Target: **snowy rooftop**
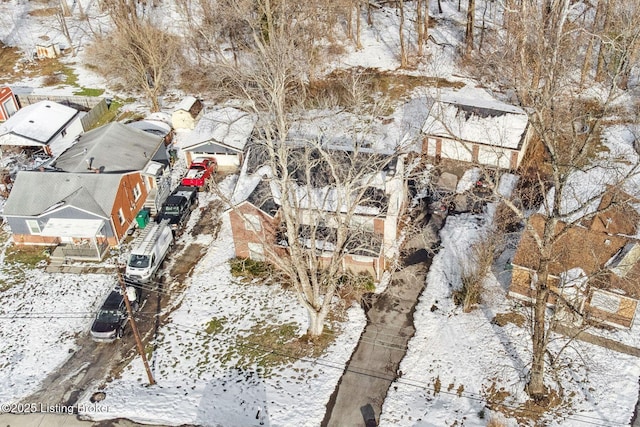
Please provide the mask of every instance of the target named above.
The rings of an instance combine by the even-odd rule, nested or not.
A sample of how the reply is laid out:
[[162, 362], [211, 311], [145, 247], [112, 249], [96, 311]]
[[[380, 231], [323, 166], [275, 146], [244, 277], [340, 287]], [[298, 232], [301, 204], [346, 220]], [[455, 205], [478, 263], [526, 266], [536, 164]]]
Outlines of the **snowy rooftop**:
[[13, 188], [5, 205], [3, 214], [10, 216], [35, 216], [54, 209], [66, 206], [73, 206], [104, 218], [109, 218], [121, 177], [117, 174], [82, 174], [58, 172], [47, 172], [21, 171], [17, 175]]
[[[392, 117], [385, 119], [379, 117], [359, 116], [355, 114], [338, 110], [313, 110], [296, 120], [292, 125], [287, 138], [293, 142], [319, 142], [329, 149], [351, 150], [357, 146], [363, 149], [371, 149], [377, 152], [389, 154], [407, 148], [410, 139], [408, 135], [416, 134], [410, 132], [411, 126], [398, 118]], [[401, 114], [405, 110], [401, 108], [397, 111]]]
[[180, 103], [176, 105], [175, 110], [176, 111], [184, 110], [185, 111], [189, 111], [197, 100], [198, 99], [193, 96], [186, 96]]
[[188, 149], [194, 146], [207, 142], [213, 142], [221, 144], [239, 151], [243, 151], [246, 143], [251, 136], [256, 120], [254, 116], [237, 109], [229, 107], [225, 107], [220, 109], [209, 111], [203, 115], [190, 135], [183, 149]]
[[[35, 145], [45, 145], [65, 127], [79, 112], [72, 108], [50, 101], [42, 101], [20, 109], [16, 113], [0, 126], [0, 144], [15, 144], [4, 137], [10, 134], [17, 135], [33, 141]], [[17, 145], [25, 145], [24, 141]]]
[[528, 115], [520, 108], [494, 100], [465, 98], [453, 93], [445, 93], [432, 101], [430, 113], [422, 129], [423, 133], [428, 135], [439, 136], [488, 145], [516, 149], [520, 147], [528, 122]]

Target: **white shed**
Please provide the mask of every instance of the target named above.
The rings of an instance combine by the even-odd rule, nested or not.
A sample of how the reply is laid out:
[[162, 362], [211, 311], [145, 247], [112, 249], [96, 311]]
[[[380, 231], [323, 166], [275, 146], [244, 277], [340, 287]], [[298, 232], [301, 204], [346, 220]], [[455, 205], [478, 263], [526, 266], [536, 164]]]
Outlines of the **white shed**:
[[202, 102], [194, 96], [186, 96], [176, 107], [172, 115], [172, 125], [174, 129], [194, 129], [196, 123], [202, 114], [204, 110]]

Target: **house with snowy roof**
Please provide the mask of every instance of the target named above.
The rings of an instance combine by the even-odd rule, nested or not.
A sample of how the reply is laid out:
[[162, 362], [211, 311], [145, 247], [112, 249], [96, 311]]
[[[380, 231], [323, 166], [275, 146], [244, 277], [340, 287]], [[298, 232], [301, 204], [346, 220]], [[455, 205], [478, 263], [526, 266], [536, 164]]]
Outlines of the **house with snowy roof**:
[[[356, 157], [349, 155], [356, 149], [352, 142], [349, 147], [345, 139], [334, 140], [330, 134], [318, 135], [315, 139], [322, 144], [323, 154], [306, 144], [310, 140], [307, 132], [305, 138], [294, 130], [290, 134], [289, 146], [290, 179], [284, 196], [279, 180], [273, 178], [266, 148], [255, 141], [250, 144], [232, 198], [232, 207], [228, 212], [232, 229], [236, 257], [265, 260], [272, 256], [288, 256], [288, 237], [284, 231], [282, 205], [284, 197], [288, 197], [300, 222], [296, 235], [304, 245], [315, 248], [320, 264], [334, 252], [338, 225], [336, 218], [345, 216], [347, 209], [354, 208], [350, 214], [350, 224], [343, 257], [343, 268], [354, 273], [368, 273], [378, 281], [387, 267], [386, 262], [392, 257], [398, 233], [398, 223], [407, 195], [404, 179], [404, 157], [396, 152], [385, 153], [370, 149], [361, 151]], [[347, 208], [342, 201], [349, 199], [352, 188], [346, 188], [334, 183], [323, 161], [328, 156], [333, 156], [334, 168], [346, 170], [352, 167], [355, 158], [358, 162], [355, 167], [364, 172], [357, 178], [365, 183], [361, 189], [363, 195], [356, 206]], [[309, 163], [312, 171], [300, 166], [310, 157], [316, 160]], [[339, 167], [338, 162], [346, 162], [344, 168]]]
[[[111, 123], [82, 135], [79, 141], [55, 159], [50, 168], [37, 171], [22, 171], [18, 173], [11, 192], [4, 207], [3, 215], [11, 230], [14, 243], [24, 245], [60, 246], [59, 250], [68, 258], [100, 260], [110, 246], [116, 246], [121, 243], [139, 211], [143, 208], [153, 192], [160, 193], [158, 176], [155, 171], [167, 162], [162, 138], [118, 123]], [[164, 192], [168, 194], [168, 178]]]
[[244, 156], [245, 147], [252, 135], [256, 119], [253, 115], [231, 107], [223, 107], [204, 114], [188, 137], [187, 142], [181, 147], [187, 166], [196, 158], [216, 158], [219, 171], [236, 172], [240, 169]]
[[[555, 232], [556, 238], [552, 245], [552, 261], [549, 267], [549, 287], [551, 291], [550, 304], [556, 307], [557, 319], [578, 327], [588, 322], [599, 323], [619, 328], [630, 328], [634, 322], [640, 296], [640, 242], [635, 237], [640, 216], [630, 204], [614, 200], [615, 196], [608, 193], [600, 201], [598, 213], [592, 217], [577, 224], [558, 223]], [[540, 253], [532, 231], [524, 231], [512, 261], [512, 278], [509, 290], [509, 296], [529, 302], [535, 301], [535, 287], [536, 273], [540, 264]], [[530, 219], [530, 224], [538, 235], [542, 235], [545, 224], [544, 216], [536, 214]]]
[[526, 112], [521, 108], [493, 100], [465, 98], [454, 93], [442, 94], [438, 99], [429, 99], [429, 114], [422, 128], [422, 152], [434, 159], [436, 163], [443, 159], [466, 162], [497, 168], [515, 170], [521, 163], [526, 151], [531, 135]]
[[55, 156], [61, 153], [72, 144], [75, 140], [84, 130], [81, 120], [82, 113], [75, 109], [52, 101], [41, 101], [22, 108], [13, 114], [10, 118], [0, 125], [0, 149], [12, 146], [27, 147], [37, 150], [42, 150], [46, 155]]

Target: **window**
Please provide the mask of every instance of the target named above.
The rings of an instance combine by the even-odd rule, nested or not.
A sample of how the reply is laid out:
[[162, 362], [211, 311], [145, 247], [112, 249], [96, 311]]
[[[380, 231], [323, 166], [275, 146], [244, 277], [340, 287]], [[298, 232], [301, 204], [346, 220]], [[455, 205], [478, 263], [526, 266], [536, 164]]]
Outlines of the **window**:
[[252, 242], [248, 243], [249, 253], [249, 258], [256, 261], [264, 261], [265, 259], [264, 252], [264, 248], [262, 244], [256, 243], [250, 243]]
[[34, 220], [26, 220], [26, 223], [29, 229], [31, 234], [40, 234], [41, 232], [40, 225], [39, 227], [38, 221]]
[[593, 292], [591, 302], [591, 306], [598, 309], [606, 312], [615, 314], [620, 310], [621, 300], [618, 296], [607, 293], [595, 291]]
[[259, 215], [247, 214], [243, 216], [243, 217], [245, 228], [246, 230], [253, 231], [259, 231], [263, 228], [261, 228], [261, 223]]
[[135, 187], [133, 189], [133, 196], [135, 201], [137, 201], [140, 197], [142, 193], [141, 192], [139, 183], [137, 183]]
[[123, 225], [125, 223], [125, 219], [122, 208], [120, 208], [117, 213], [118, 217], [118, 218], [120, 225]]
[[13, 100], [13, 98], [11, 98], [3, 103], [4, 110], [6, 111], [7, 117], [7, 118], [12, 116], [17, 110], [17, 109]]

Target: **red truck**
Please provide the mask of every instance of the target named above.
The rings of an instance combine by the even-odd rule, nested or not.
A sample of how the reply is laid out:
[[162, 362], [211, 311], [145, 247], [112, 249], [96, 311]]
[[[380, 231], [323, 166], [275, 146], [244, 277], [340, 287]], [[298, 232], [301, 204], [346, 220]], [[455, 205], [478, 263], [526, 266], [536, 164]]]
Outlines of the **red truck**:
[[213, 184], [214, 176], [217, 170], [217, 163], [215, 159], [211, 158], [195, 158], [192, 162], [186, 174], [181, 181], [181, 186], [196, 187], [198, 191], [205, 190], [207, 191], [211, 189]]

